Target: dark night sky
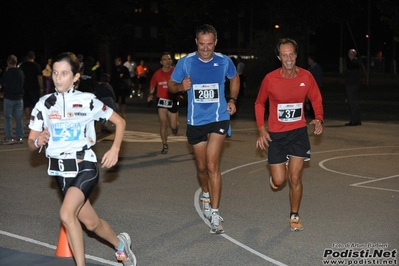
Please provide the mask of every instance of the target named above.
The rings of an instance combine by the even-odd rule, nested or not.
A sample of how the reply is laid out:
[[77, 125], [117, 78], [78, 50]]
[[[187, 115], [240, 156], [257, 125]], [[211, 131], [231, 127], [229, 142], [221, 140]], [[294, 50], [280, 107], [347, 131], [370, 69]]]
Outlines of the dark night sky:
[[[47, 23], [57, 24], [62, 17], [61, 15], [64, 10], [58, 6], [54, 6], [54, 10], [50, 12], [45, 10], [42, 5], [46, 2], [38, 3], [30, 2], [19, 9], [15, 9], [15, 3], [7, 2], [2, 3], [2, 22], [0, 58], [3, 62], [10, 53], [16, 54], [20, 58], [24, 56], [28, 50], [42, 51], [45, 42], [51, 40], [45, 40], [42, 27]], [[367, 40], [365, 36], [368, 29], [367, 1], [361, 1], [360, 3], [364, 4], [364, 9], [354, 23], [350, 24], [350, 29], [346, 23], [342, 26], [342, 31], [339, 25], [326, 22], [324, 26], [316, 30], [316, 35], [311, 35], [309, 40], [311, 44], [316, 46], [316, 52], [320, 55], [322, 63], [335, 65], [341, 52], [344, 57], [348, 48], [358, 48], [361, 55], [367, 55]], [[370, 52], [371, 56], [375, 56], [378, 51], [383, 51], [383, 57], [392, 54], [392, 34], [387, 24], [380, 21], [380, 14], [373, 4], [371, 12], [371, 47]], [[61, 42], [72, 42], [71, 47], [78, 47], [79, 43], [78, 40], [61, 40]], [[57, 31], [62, 33], [64, 24], [61, 24]], [[72, 21], [68, 27], [75, 27]], [[354, 40], [349, 32], [352, 31]], [[50, 33], [50, 39], [53, 37]]]

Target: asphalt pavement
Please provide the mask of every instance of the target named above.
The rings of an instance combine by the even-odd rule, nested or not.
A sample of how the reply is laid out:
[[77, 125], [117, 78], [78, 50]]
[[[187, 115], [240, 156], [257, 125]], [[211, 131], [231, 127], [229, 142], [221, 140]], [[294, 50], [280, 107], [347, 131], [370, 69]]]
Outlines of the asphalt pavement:
[[[300, 213], [304, 228], [302, 232], [291, 232], [288, 224], [289, 206], [287, 185], [277, 191], [272, 191], [267, 183], [269, 175], [265, 152], [255, 149], [257, 132], [253, 111], [254, 95], [246, 95], [240, 102], [238, 113], [232, 117], [232, 137], [225, 140], [221, 162], [223, 184], [220, 213], [224, 220], [225, 235], [210, 235], [207, 221], [202, 217], [199, 207], [200, 190], [196, 177], [193, 154], [185, 138], [186, 121], [186, 105], [182, 102], [178, 136], [169, 135], [169, 154], [161, 154], [162, 145], [159, 136], [159, 124], [155, 107], [147, 105], [143, 98], [128, 99], [127, 127], [118, 165], [110, 170], [101, 169], [100, 182], [90, 198], [99, 215], [110, 223], [115, 232], [128, 232], [132, 239], [132, 246], [140, 266], [217, 265], [313, 265], [378, 265], [384, 261], [385, 265], [397, 265], [399, 202], [399, 85], [393, 82], [378, 89], [363, 87], [360, 96], [363, 124], [355, 127], [343, 126], [350, 120], [341, 83], [337, 82], [323, 92], [325, 114], [324, 133], [320, 136], [312, 135], [312, 126], [308, 127], [313, 155], [303, 170], [304, 190]], [[54, 180], [46, 175], [47, 161], [43, 153], [29, 152], [25, 144], [0, 147], [0, 265], [6, 266], [23, 265], [74, 266], [74, 259], [55, 256], [60, 229], [59, 210], [61, 198]], [[113, 248], [89, 232], [85, 232], [85, 252], [88, 265], [123, 265], [115, 261]], [[99, 135], [95, 150], [99, 159], [110, 146], [113, 134]], [[0, 111], [3, 103], [0, 99]]]

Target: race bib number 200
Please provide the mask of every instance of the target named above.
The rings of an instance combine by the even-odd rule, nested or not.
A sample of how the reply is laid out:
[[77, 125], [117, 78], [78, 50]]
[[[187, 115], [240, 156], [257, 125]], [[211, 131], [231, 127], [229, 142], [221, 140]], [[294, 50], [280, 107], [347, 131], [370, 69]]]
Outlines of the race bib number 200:
[[278, 104], [277, 108], [278, 120], [278, 121], [283, 122], [291, 122], [300, 121], [302, 117], [302, 113], [303, 103], [290, 103], [288, 104]]
[[214, 83], [210, 84], [193, 84], [194, 102], [197, 103], [214, 103], [219, 101], [219, 87], [217, 83]]
[[75, 159], [63, 159], [49, 158], [49, 160], [48, 175], [53, 176], [74, 177], [78, 174], [78, 167], [77, 160]]

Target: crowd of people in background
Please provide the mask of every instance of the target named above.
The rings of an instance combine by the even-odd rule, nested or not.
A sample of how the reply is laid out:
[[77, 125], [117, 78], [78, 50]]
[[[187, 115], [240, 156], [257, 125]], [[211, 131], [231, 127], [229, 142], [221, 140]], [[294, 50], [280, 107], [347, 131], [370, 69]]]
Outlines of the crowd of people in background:
[[[56, 91], [52, 75], [53, 69], [52, 70], [53, 59], [51, 56], [46, 58], [42, 57], [37, 60], [36, 55], [34, 51], [28, 51], [26, 56], [22, 56], [18, 59], [16, 55], [9, 55], [5, 61], [0, 60], [0, 76], [3, 86], [0, 85], [0, 95], [4, 98], [7, 103], [0, 112], [0, 118], [5, 117], [4, 130], [5, 137], [0, 143], [4, 145], [18, 144], [23, 143], [24, 133], [24, 129], [30, 120], [32, 109], [42, 96], [52, 93]], [[126, 118], [126, 99], [136, 97], [142, 98], [148, 87], [148, 82], [147, 78], [150, 74], [150, 69], [144, 64], [144, 60], [140, 60], [140, 65], [137, 65], [131, 54], [127, 55], [125, 63], [120, 56], [115, 57], [111, 69], [106, 69], [100, 60], [96, 60], [90, 56], [85, 57], [83, 54], [78, 54], [80, 78], [74, 87], [81, 91], [86, 92], [96, 93], [114, 110], [118, 112], [124, 118]], [[106, 124], [102, 124], [101, 132], [112, 133]], [[15, 133], [12, 135], [13, 119], [16, 123]], [[8, 100], [12, 100], [14, 105], [9, 104]], [[10, 86], [10, 80], [14, 81]], [[7, 81], [8, 86], [4, 85]], [[20, 89], [18, 83], [22, 86]]]

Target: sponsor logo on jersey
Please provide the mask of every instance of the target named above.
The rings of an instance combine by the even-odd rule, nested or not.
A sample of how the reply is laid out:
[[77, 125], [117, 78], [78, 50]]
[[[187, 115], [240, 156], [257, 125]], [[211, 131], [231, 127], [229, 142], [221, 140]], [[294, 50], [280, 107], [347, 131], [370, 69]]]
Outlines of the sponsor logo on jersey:
[[85, 116], [88, 114], [81, 112], [75, 112], [74, 115], [77, 116]]
[[73, 104], [72, 107], [75, 108], [81, 108], [84, 106], [81, 104]]
[[61, 119], [61, 115], [57, 112], [59, 111], [52, 111], [50, 115], [49, 113], [49, 119]]

